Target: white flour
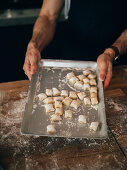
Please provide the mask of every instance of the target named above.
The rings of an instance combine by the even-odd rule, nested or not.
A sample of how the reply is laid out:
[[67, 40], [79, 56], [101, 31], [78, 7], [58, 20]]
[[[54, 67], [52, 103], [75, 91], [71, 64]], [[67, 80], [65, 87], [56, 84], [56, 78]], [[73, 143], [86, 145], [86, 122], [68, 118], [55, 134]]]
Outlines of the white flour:
[[109, 100], [107, 101], [111, 109], [112, 107], [117, 111], [122, 111], [123, 110], [123, 106], [122, 105], [117, 103], [112, 100]]
[[[25, 106], [27, 99], [27, 93], [25, 92], [21, 92], [19, 95], [19, 96], [21, 99], [13, 101], [14, 100], [5, 100], [5, 104], [4, 102], [0, 107], [0, 122], [1, 126], [0, 133], [0, 143], [9, 143], [7, 144], [11, 146], [15, 145], [22, 146], [20, 145], [28, 143], [27, 138], [28, 140], [29, 136], [24, 136], [20, 135], [20, 129], [23, 116], [24, 110], [25, 110]], [[9, 139], [12, 138], [13, 138], [13, 142]], [[8, 99], [8, 96], [7, 97]]]
[[[47, 159], [51, 161], [54, 168], [54, 169], [58, 170], [62, 168], [59, 161], [59, 157], [58, 153], [61, 148], [65, 147], [72, 147], [77, 146], [77, 143], [80, 147], [82, 145], [84, 150], [85, 149], [87, 145], [88, 148], [93, 148], [97, 146], [98, 145], [102, 146], [107, 144], [107, 140], [102, 140], [104, 141], [98, 142], [93, 139], [89, 140], [89, 143], [86, 139], [78, 138], [80, 139], [72, 138], [49, 138], [45, 137], [21, 135], [20, 130], [22, 118], [24, 112], [25, 106], [27, 99], [27, 93], [24, 92], [19, 94], [20, 99], [14, 101], [6, 100], [6, 102], [1, 106], [0, 107], [0, 125], [1, 123], [0, 132], [0, 145], [7, 146], [13, 148], [13, 158], [15, 162], [10, 169], [17, 170], [20, 164], [21, 164], [20, 160], [17, 159], [17, 155], [22, 154], [25, 158], [25, 163], [26, 169], [30, 170], [31, 169], [42, 168], [41, 165], [43, 163], [40, 158], [32, 157], [31, 153], [35, 152], [35, 154], [41, 154], [45, 153], [45, 157], [47, 157]], [[100, 154], [99, 156], [98, 154], [98, 161], [95, 163], [94, 161], [92, 167], [87, 167], [90, 170], [94, 169], [96, 170], [101, 169], [109, 164], [105, 162], [101, 163], [102, 158], [100, 157], [104, 156]], [[76, 162], [72, 167], [71, 169], [75, 169], [76, 170], [81, 169], [81, 170], [86, 167], [85, 164]], [[54, 146], [59, 149], [55, 153], [53, 149], [55, 147]], [[9, 113], [7, 114], [6, 110], [9, 110]], [[49, 152], [51, 157], [50, 160], [49, 158]], [[47, 169], [49, 165], [47, 161]], [[118, 159], [116, 159], [115, 162], [118, 162]], [[111, 102], [109, 103], [113, 105]], [[121, 162], [121, 166], [122, 168], [122, 164]], [[68, 123], [70, 123], [69, 120]], [[23, 150], [21, 149], [24, 148]], [[38, 146], [39, 143], [39, 147]]]

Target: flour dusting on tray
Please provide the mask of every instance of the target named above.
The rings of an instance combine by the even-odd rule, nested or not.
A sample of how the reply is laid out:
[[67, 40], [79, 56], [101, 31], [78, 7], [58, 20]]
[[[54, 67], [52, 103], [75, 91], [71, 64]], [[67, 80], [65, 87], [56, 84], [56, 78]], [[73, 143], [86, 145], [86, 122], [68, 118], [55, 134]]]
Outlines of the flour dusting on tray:
[[[39, 63], [39, 67], [38, 71], [34, 76], [31, 82], [28, 99], [28, 104], [25, 111], [22, 127], [22, 132], [27, 134], [28, 133], [32, 134], [45, 136], [49, 135], [46, 130], [46, 127], [51, 124], [55, 124], [56, 134], [53, 134], [53, 136], [59, 136], [57, 137], [64, 136], [74, 137], [97, 138], [102, 138], [107, 136], [107, 130], [104, 104], [102, 84], [98, 78], [98, 74], [97, 65], [95, 62], [91, 62], [57, 61], [44, 60]], [[75, 93], [86, 91], [86, 95], [94, 98], [97, 100], [93, 100], [93, 105], [88, 105], [84, 104], [84, 102], [77, 98], [77, 99], [72, 98], [73, 104], [67, 106], [63, 103], [63, 113], [60, 114], [62, 120], [58, 121], [51, 118], [54, 113], [46, 113], [45, 109], [45, 103], [38, 100], [37, 96], [42, 93], [46, 93], [46, 89], [56, 89], [61, 92], [63, 90], [68, 90], [68, 92], [77, 92]], [[84, 114], [87, 118], [87, 122], [84, 126], [79, 124], [78, 120], [78, 116]], [[96, 122], [99, 121], [99, 126], [96, 132], [91, 131], [89, 127], [90, 127], [91, 122]], [[82, 89], [83, 84], [87, 81], [83, 82], [82, 79], [86, 78], [88, 75], [91, 83], [88, 88]], [[68, 120], [64, 117], [64, 113], [67, 109], [71, 109], [73, 112], [72, 117]], [[75, 73], [71, 76], [76, 76], [75, 80], [77, 84], [75, 87], [73, 80], [72, 80], [70, 85], [70, 79], [71, 78], [67, 79], [67, 74], [72, 72]], [[90, 92], [90, 87], [96, 85], [96, 80], [98, 87], [98, 92]], [[47, 105], [46, 107], [51, 107], [53, 112], [54, 103], [50, 100], [48, 98], [53, 98], [52, 95], [47, 98], [47, 102], [51, 102], [49, 106]], [[86, 69], [90, 69], [89, 74], [86, 72], [82, 72]], [[61, 95], [59, 94], [58, 98]], [[96, 98], [98, 95], [98, 99]], [[30, 120], [29, 122], [28, 124], [28, 120]], [[99, 104], [98, 102], [99, 99]]]

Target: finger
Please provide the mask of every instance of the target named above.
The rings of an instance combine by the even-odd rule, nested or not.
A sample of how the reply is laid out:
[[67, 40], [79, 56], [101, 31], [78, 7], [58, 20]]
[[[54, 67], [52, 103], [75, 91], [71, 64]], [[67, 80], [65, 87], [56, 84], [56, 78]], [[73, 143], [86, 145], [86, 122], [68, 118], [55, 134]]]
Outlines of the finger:
[[31, 56], [30, 60], [31, 68], [31, 74], [34, 74], [37, 70], [38, 56]]
[[31, 73], [29, 71], [25, 71], [25, 73], [27, 76], [30, 81], [32, 76]]
[[29, 80], [31, 79], [30, 66], [29, 61], [28, 63], [26, 59], [23, 67], [23, 69], [24, 71], [27, 76], [28, 76]]
[[107, 70], [107, 64], [105, 62], [101, 62], [98, 66], [98, 67], [100, 71], [99, 75], [99, 79], [102, 81], [104, 81], [106, 76]]
[[34, 74], [37, 70], [37, 64], [32, 64], [31, 67], [31, 72], [29, 73]]
[[109, 64], [108, 70], [105, 81], [104, 82], [104, 89], [106, 89], [108, 87], [112, 77], [112, 64]]
[[30, 64], [29, 64], [26, 62], [25, 61], [23, 68], [24, 71], [30, 72]]
[[28, 76], [29, 80], [31, 80], [31, 76], [32, 76], [30, 72], [30, 65], [25, 59], [25, 62], [23, 68], [24, 71], [27, 76]]

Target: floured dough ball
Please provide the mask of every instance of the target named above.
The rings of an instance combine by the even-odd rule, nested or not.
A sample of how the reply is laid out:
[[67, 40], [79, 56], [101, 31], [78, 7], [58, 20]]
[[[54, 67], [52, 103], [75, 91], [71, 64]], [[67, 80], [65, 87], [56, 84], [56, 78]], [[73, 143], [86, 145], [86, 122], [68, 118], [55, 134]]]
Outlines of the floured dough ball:
[[91, 102], [93, 106], [94, 105], [98, 104], [98, 101], [96, 96], [95, 98], [91, 98]]
[[46, 104], [50, 104], [54, 103], [54, 101], [53, 97], [48, 97], [42, 101]]
[[97, 93], [93, 92], [90, 93], [91, 98], [97, 98]]
[[61, 93], [57, 88], [53, 88], [53, 96], [59, 96]]
[[47, 113], [50, 112], [56, 111], [55, 110], [53, 106], [53, 104], [45, 104], [45, 108]]
[[83, 71], [83, 74], [86, 76], [90, 74], [91, 74], [91, 70], [87, 69]]
[[55, 101], [55, 108], [62, 108], [62, 101]]
[[97, 87], [91, 87], [90, 89], [90, 93], [95, 92], [93, 93], [97, 93]]
[[96, 75], [95, 75], [91, 73], [91, 74], [88, 75], [88, 78], [91, 79], [97, 78], [96, 77]]
[[60, 116], [63, 115], [63, 108], [56, 108], [55, 113], [55, 114]]
[[76, 81], [75, 85], [74, 83], [74, 88], [79, 89], [77, 90], [82, 90], [83, 84], [83, 82], [81, 81]]
[[78, 120], [78, 122], [82, 124], [86, 124], [87, 120], [86, 122], [86, 116], [84, 115], [79, 115]]
[[56, 133], [55, 125], [48, 125], [47, 128], [47, 132], [48, 134], [52, 134]]
[[42, 93], [38, 94], [38, 97], [40, 101], [42, 101], [47, 98], [47, 95], [45, 93]]
[[86, 93], [84, 92], [81, 92], [77, 93], [77, 94], [80, 100], [81, 100], [85, 99], [83, 98], [86, 97]]
[[66, 77], [69, 81], [72, 77], [74, 77], [75, 76], [73, 72], [71, 72], [67, 74]]
[[88, 78], [84, 78], [83, 80], [84, 84], [89, 84], [90, 82], [90, 80]]
[[84, 100], [84, 104], [86, 105], [90, 105], [91, 103], [90, 98], [89, 97], [85, 97]]
[[52, 115], [51, 116], [51, 122], [61, 121], [62, 120], [60, 116], [55, 114], [54, 114]]
[[97, 130], [99, 123], [100, 122], [91, 122], [90, 126], [90, 130], [97, 131]]
[[54, 101], [62, 101], [64, 98], [65, 97], [59, 96], [55, 97], [54, 96]]
[[83, 81], [84, 78], [85, 80], [86, 76], [82, 74], [83, 75], [78, 75], [77, 78], [81, 81]]
[[73, 85], [77, 82], [75, 81], [78, 81], [78, 78], [74, 77], [73, 77], [69, 79], [69, 83], [71, 86], [75, 86]]
[[69, 97], [72, 99], [77, 99], [78, 97], [76, 92], [72, 91], [69, 92]]
[[90, 79], [90, 85], [97, 85], [96, 80], [94, 79]]
[[84, 84], [82, 89], [85, 91], [88, 90], [90, 90], [90, 85], [88, 84]]
[[72, 113], [73, 115], [72, 110], [66, 110], [65, 113], [65, 118], [72, 118]]
[[48, 96], [52, 96], [53, 94], [53, 90], [51, 89], [46, 89], [46, 95]]
[[76, 109], [77, 110], [81, 103], [82, 102], [78, 99], [76, 100], [74, 100], [72, 101], [70, 106]]
[[66, 106], [70, 106], [70, 105], [72, 101], [73, 100], [69, 97], [67, 97], [63, 100], [63, 104]]
[[62, 90], [61, 92], [61, 96], [66, 97], [68, 97], [68, 90]]

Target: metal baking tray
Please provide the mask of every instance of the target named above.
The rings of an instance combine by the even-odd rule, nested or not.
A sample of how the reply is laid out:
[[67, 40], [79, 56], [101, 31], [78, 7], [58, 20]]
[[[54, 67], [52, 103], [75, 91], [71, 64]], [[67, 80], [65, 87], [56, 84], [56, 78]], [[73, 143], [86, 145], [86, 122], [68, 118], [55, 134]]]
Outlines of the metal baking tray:
[[[41, 60], [39, 63], [38, 67], [38, 71], [34, 74], [31, 80], [28, 95], [28, 100], [26, 104], [24, 115], [21, 128], [21, 133], [26, 134], [45, 136], [63, 137], [82, 138], [92, 138], [96, 139], [101, 138], [107, 138], [107, 127], [105, 109], [104, 99], [103, 92], [103, 87], [102, 83], [99, 79], [98, 74], [99, 76], [99, 73], [96, 62], [86, 61], [82, 61], [60, 60]], [[63, 117], [62, 121], [54, 123], [57, 131], [57, 133], [52, 135], [47, 134], [47, 125], [51, 124], [50, 118], [51, 114], [47, 114], [44, 107], [43, 103], [39, 102], [37, 95], [40, 93], [45, 92], [46, 89], [55, 87], [59, 89], [60, 90], [65, 89], [69, 91], [70, 91], [74, 90], [66, 83], [65, 78], [67, 74], [68, 73], [72, 71], [77, 75], [82, 74], [82, 72], [85, 68], [89, 68], [93, 70], [96, 74], [97, 76], [98, 96], [99, 104], [94, 106], [85, 106], [85, 108], [82, 104], [78, 109], [79, 110], [75, 111], [72, 118], [67, 120]], [[80, 114], [84, 114], [88, 117], [88, 121], [86, 125], [79, 125], [78, 121], [78, 117]], [[92, 121], [98, 121], [99, 123], [99, 127], [96, 132], [90, 131], [89, 126]]]

